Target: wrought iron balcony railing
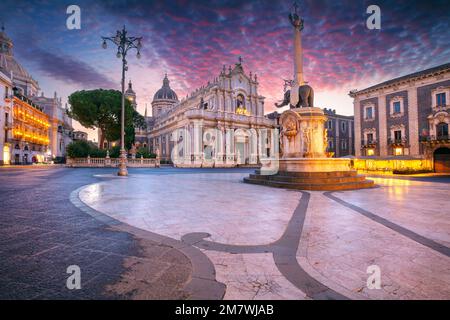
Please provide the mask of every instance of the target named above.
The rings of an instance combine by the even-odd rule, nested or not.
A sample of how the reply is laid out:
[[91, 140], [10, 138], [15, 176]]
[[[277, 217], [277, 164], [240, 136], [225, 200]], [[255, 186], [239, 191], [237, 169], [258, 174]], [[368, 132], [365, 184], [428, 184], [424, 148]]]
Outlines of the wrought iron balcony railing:
[[373, 139], [368, 139], [370, 140], [362, 140], [361, 142], [361, 146], [364, 147], [375, 147], [377, 145], [377, 141]]
[[440, 135], [436, 136], [434, 135], [430, 135], [428, 136], [420, 136], [420, 141], [423, 142], [433, 142], [446, 141], [450, 141], [450, 135]]
[[405, 137], [401, 138], [388, 138], [388, 145], [406, 146], [408, 142], [408, 139]]

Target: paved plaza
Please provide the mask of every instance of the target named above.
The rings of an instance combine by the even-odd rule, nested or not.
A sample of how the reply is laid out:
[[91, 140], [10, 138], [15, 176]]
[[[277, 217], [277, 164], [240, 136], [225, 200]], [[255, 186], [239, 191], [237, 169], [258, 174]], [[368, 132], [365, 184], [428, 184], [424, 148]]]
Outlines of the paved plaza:
[[[241, 180], [254, 170], [248, 169], [131, 169], [129, 178], [116, 178], [114, 170], [104, 169], [4, 169], [0, 171], [0, 188], [2, 204], [0, 227], [0, 246], [1, 298], [122, 299], [344, 299], [450, 299], [450, 246], [449, 177], [394, 178], [390, 177], [372, 178], [378, 186], [372, 189], [335, 192], [303, 192], [245, 184]], [[68, 265], [80, 265], [82, 277], [82, 290], [68, 290], [66, 286]], [[381, 289], [368, 289], [368, 266], [378, 266], [381, 273]]]

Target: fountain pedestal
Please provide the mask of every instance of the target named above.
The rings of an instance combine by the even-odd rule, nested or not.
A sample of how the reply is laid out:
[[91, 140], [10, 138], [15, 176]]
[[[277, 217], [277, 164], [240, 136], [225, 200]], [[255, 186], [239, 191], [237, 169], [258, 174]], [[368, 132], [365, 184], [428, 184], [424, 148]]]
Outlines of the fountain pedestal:
[[281, 157], [279, 161], [279, 171], [275, 174], [267, 174], [263, 171], [258, 170], [247, 178], [243, 182], [284, 188], [308, 190], [341, 190], [367, 188], [374, 187], [373, 181], [367, 180], [352, 169], [351, 159], [341, 158], [331, 158], [331, 154], [326, 152], [327, 144], [327, 132], [325, 125], [327, 118], [320, 108], [307, 107], [309, 108], [296, 108], [283, 112], [280, 118], [281, 140]]

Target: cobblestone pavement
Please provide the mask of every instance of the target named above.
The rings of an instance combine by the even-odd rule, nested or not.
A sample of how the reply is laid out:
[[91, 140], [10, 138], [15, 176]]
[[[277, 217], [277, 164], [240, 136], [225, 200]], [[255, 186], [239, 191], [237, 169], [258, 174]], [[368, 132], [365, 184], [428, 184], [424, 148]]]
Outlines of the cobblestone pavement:
[[[138, 237], [127, 232], [118, 231], [88, 215], [73, 205], [69, 200], [72, 191], [84, 185], [98, 181], [94, 174], [114, 173], [113, 170], [103, 169], [27, 168], [1, 168], [0, 176], [0, 299], [181, 299], [190, 297], [190, 292], [184, 290], [184, 286], [191, 279], [192, 267], [190, 260], [173, 246]], [[71, 275], [66, 272], [69, 265], [78, 265], [81, 270], [81, 290], [69, 290], [66, 286], [67, 278]]]

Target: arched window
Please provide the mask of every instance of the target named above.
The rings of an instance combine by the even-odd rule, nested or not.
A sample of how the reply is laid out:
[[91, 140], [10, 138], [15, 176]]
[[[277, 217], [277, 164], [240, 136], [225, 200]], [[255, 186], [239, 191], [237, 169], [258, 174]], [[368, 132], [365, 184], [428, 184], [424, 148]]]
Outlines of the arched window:
[[236, 109], [245, 109], [245, 98], [242, 94], [238, 94], [236, 100]]
[[439, 123], [436, 127], [436, 132], [437, 138], [440, 138], [447, 139], [449, 134], [448, 131], [448, 125], [449, 124], [441, 122], [443, 123]]

